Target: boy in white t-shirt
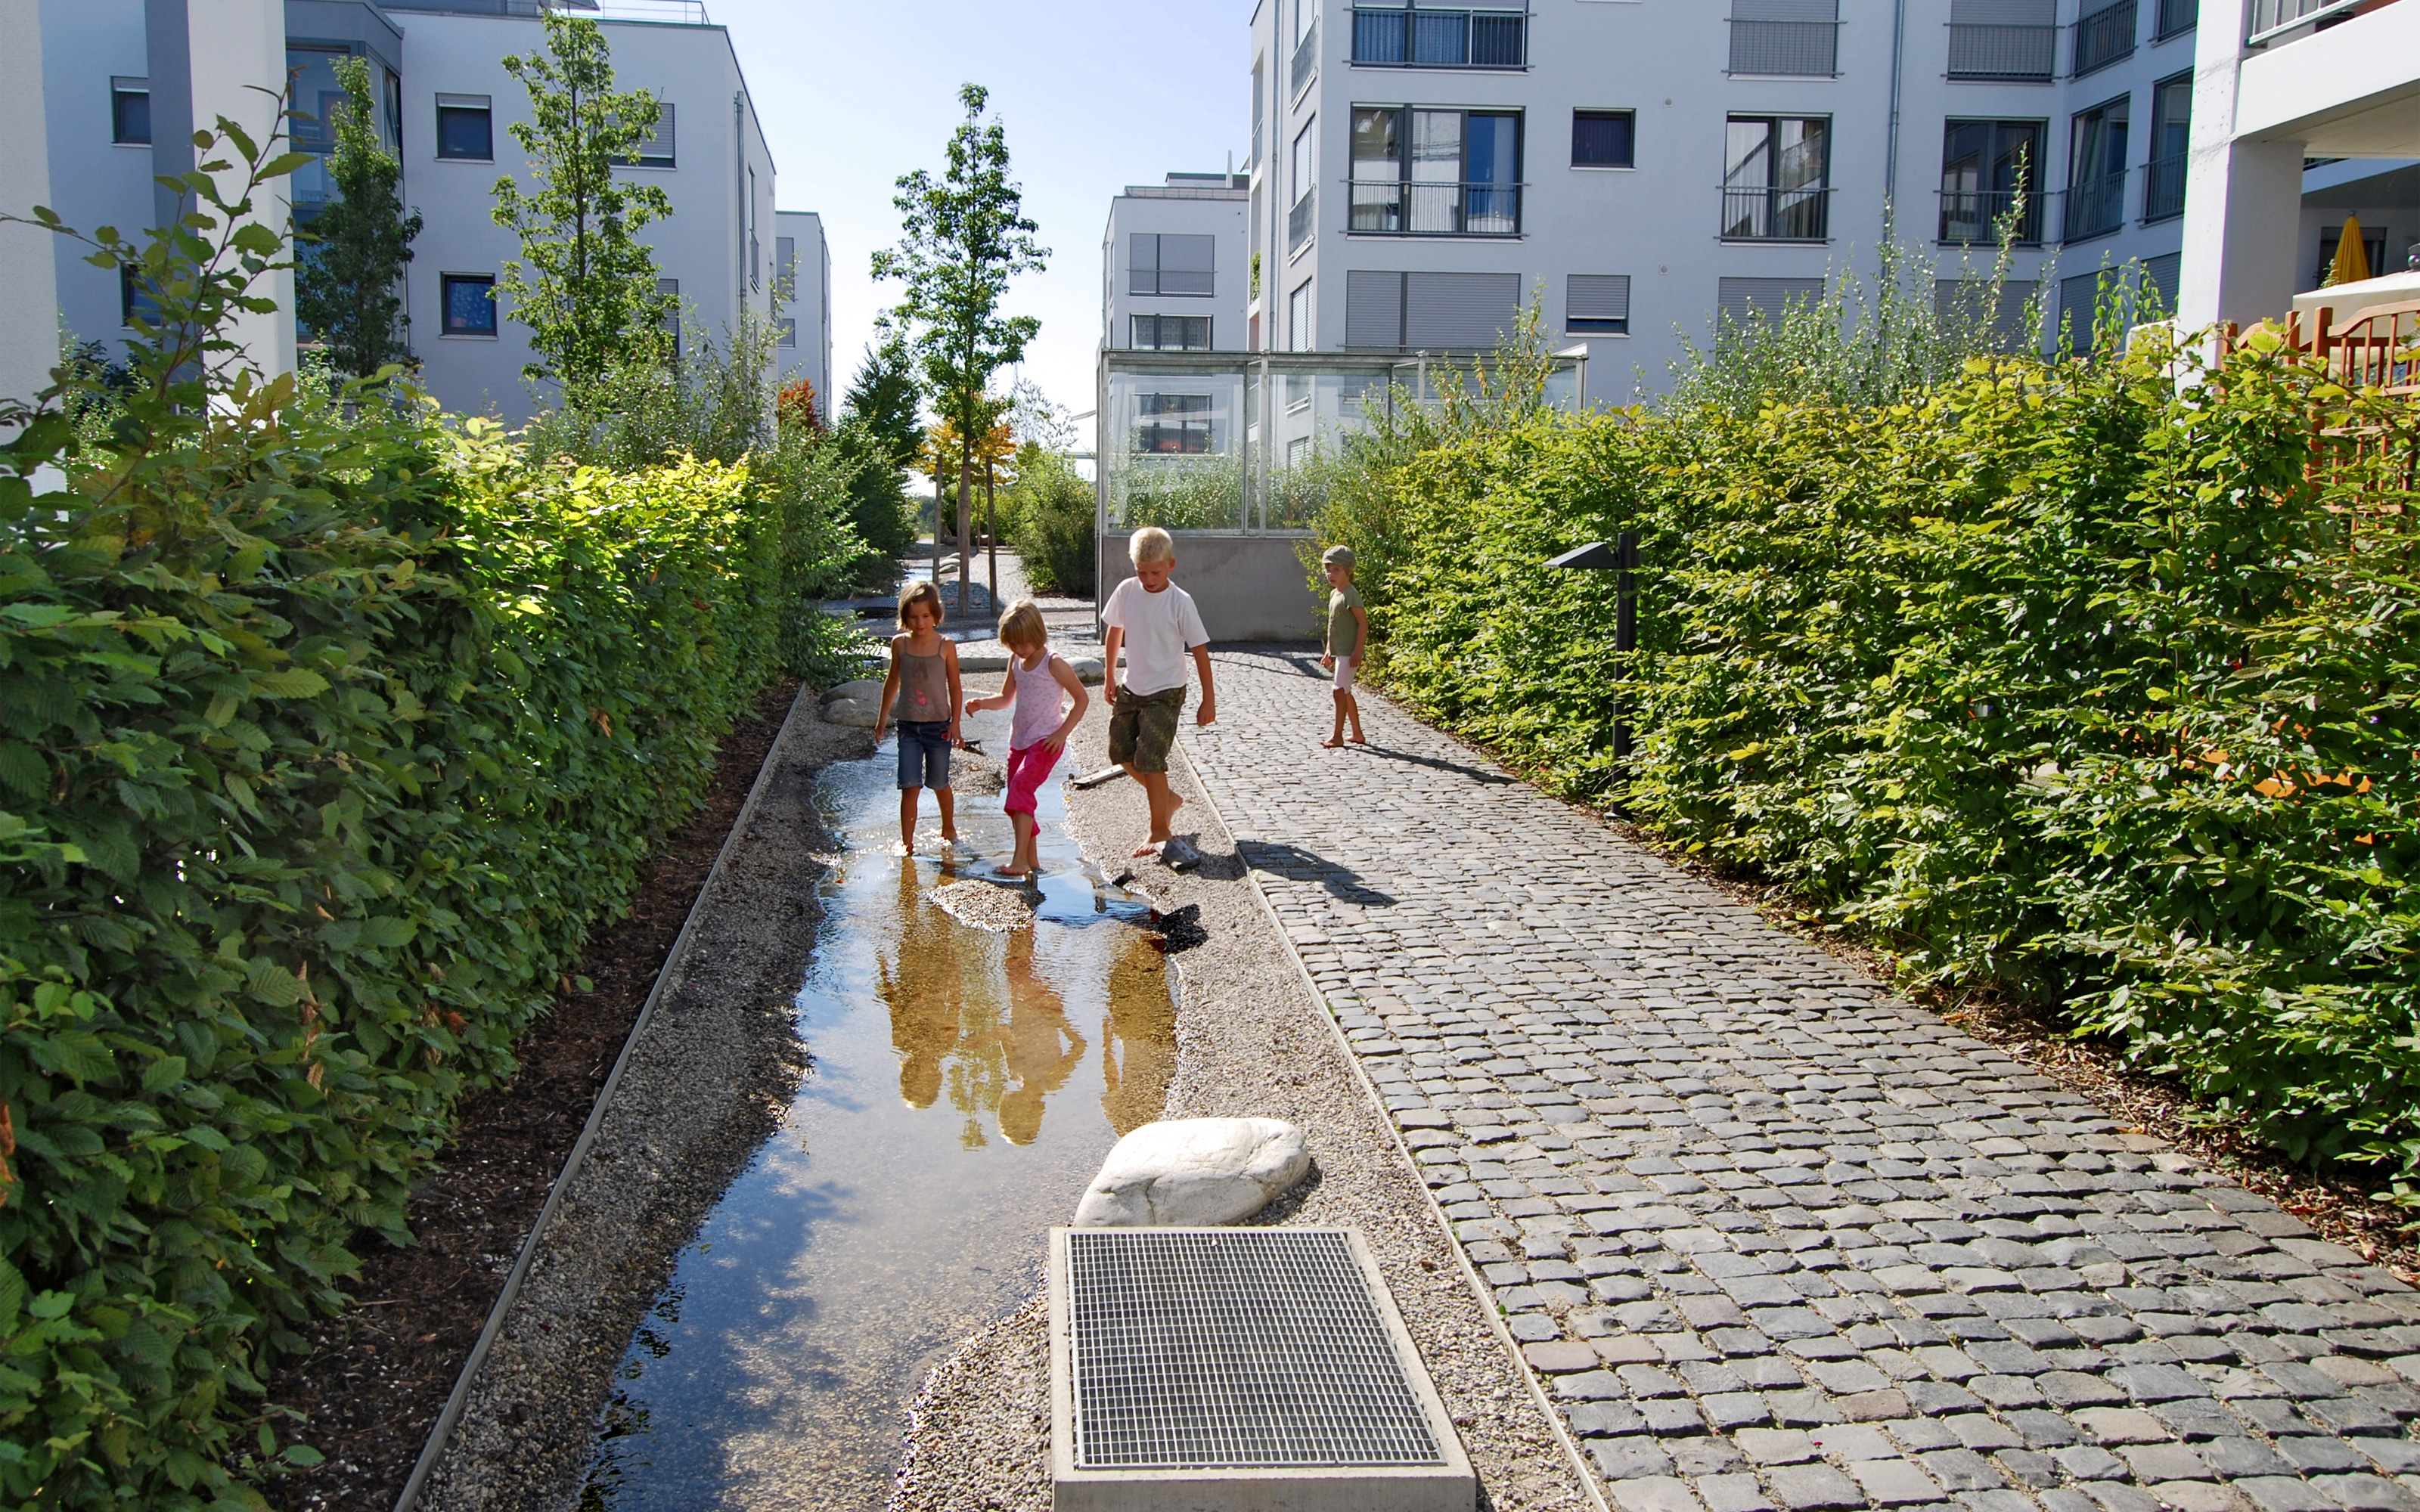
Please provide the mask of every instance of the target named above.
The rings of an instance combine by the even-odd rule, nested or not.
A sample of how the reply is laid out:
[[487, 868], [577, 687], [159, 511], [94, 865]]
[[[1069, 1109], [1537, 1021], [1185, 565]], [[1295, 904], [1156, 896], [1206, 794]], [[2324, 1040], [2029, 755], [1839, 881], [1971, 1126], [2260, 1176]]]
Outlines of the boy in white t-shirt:
[[[1191, 595], [1169, 581], [1175, 563], [1172, 537], [1157, 526], [1137, 530], [1129, 542], [1135, 576], [1119, 583], [1101, 611], [1107, 633], [1104, 660], [1112, 712], [1109, 735], [1110, 759], [1144, 787], [1150, 806], [1150, 838], [1132, 854], [1145, 856], [1171, 839], [1173, 815], [1183, 801], [1170, 787], [1165, 773], [1187, 691], [1186, 656], [1189, 653], [1203, 687], [1196, 722], [1203, 727], [1215, 722], [1215, 692], [1204, 627]], [[1117, 671], [1122, 648], [1127, 660], [1123, 683]]]

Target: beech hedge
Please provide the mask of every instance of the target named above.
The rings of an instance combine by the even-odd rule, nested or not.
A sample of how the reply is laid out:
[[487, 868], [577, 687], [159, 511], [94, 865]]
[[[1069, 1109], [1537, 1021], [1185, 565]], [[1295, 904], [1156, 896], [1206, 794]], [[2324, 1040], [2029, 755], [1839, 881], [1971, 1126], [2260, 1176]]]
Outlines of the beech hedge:
[[[2342, 387], [2264, 332], [2220, 374], [2182, 383], [2165, 355], [2096, 363], [1986, 360], [1909, 402], [1855, 406], [1808, 396], [1742, 408], [1680, 405], [1574, 418], [1539, 411], [1396, 458], [1321, 523], [1383, 566], [1369, 594], [1382, 681], [1417, 709], [1492, 748], [1561, 794], [1624, 810], [1687, 850], [1788, 885], [1818, 913], [1883, 945], [1912, 980], [1953, 987], [1982, 984], [2057, 1008], [2082, 1032], [2116, 1035], [2144, 1067], [2183, 1078], [2210, 1111], [2307, 1161], [2364, 1163], [2399, 1195], [2420, 1184], [2420, 999], [2411, 875], [2420, 854], [2420, 723], [2412, 705], [2420, 650], [2412, 460], [2420, 435], [2410, 402]], [[1553, 553], [1626, 530], [1642, 536], [1637, 652], [1616, 653], [1611, 575], [1544, 571]], [[1626, 767], [1612, 757], [1615, 720], [1631, 722], [1639, 746]]]
[[[450, 428], [371, 388], [315, 400], [284, 379], [119, 421], [114, 449], [70, 457], [66, 417], [40, 415], [9, 445], [0, 483], [0, 1504], [256, 1507], [260, 1476], [317, 1457], [281, 1440], [260, 1403], [262, 1377], [311, 1311], [338, 1307], [359, 1231], [408, 1243], [404, 1208], [464, 1092], [511, 1076], [514, 1041], [567, 981], [589, 929], [624, 910], [648, 851], [703, 796], [718, 740], [784, 663], [831, 642], [801, 588], [820, 568], [794, 548], [832, 501], [766, 497], [745, 467], [690, 462], [630, 474], [527, 461], [490, 427]], [[65, 461], [73, 485], [37, 493], [40, 463]]]

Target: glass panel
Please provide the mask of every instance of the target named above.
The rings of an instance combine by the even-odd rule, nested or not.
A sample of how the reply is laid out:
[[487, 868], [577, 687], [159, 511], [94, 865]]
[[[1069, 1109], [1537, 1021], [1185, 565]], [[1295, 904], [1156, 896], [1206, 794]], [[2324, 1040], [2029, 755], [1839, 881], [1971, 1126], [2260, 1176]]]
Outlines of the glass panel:
[[1474, 114], [1467, 118], [1468, 153], [1464, 230], [1471, 233], [1511, 234], [1518, 230], [1519, 135], [1520, 116], [1510, 114]]
[[1382, 65], [1399, 65], [1407, 61], [1407, 18], [1402, 11], [1357, 8], [1354, 14], [1354, 61], [1360, 63]]
[[1351, 229], [1361, 231], [1394, 232], [1402, 230], [1402, 169], [1401, 112], [1396, 109], [1357, 109], [1353, 114]]
[[1156, 524], [1172, 529], [1238, 529], [1242, 526], [1243, 460], [1237, 434], [1243, 394], [1240, 372], [1199, 371], [1109, 372], [1104, 438], [1114, 438], [1104, 459], [1105, 500], [1111, 526]]
[[1156, 234], [1136, 233], [1129, 237], [1129, 295], [1156, 295], [1159, 292], [1157, 273], [1158, 264], [1158, 238]]
[[1205, 296], [1215, 293], [1215, 237], [1207, 235], [1161, 234], [1157, 252], [1159, 260], [1158, 291], [1162, 296]]
[[1627, 167], [1633, 164], [1633, 116], [1628, 112], [1575, 112], [1572, 159], [1574, 165]]
[[486, 277], [447, 277], [443, 282], [443, 330], [448, 334], [493, 334], [496, 331], [496, 313], [492, 296], [493, 280]]
[[440, 107], [437, 113], [438, 133], [438, 156], [442, 158], [487, 161], [492, 158], [491, 116], [489, 110], [460, 107]]
[[1407, 229], [1414, 232], [1453, 232], [1460, 229], [1464, 117], [1461, 112], [1416, 111], [1413, 116]]
[[151, 142], [150, 98], [147, 90], [117, 89], [113, 92], [113, 141], [125, 144], [147, 144]]
[[1316, 118], [1312, 117], [1295, 137], [1292, 151], [1292, 186], [1294, 201], [1299, 201], [1311, 193], [1315, 184], [1315, 135]]
[[1413, 16], [1412, 60], [1418, 64], [1432, 66], [1462, 66], [1468, 62], [1468, 18], [1466, 12], [1414, 11]]

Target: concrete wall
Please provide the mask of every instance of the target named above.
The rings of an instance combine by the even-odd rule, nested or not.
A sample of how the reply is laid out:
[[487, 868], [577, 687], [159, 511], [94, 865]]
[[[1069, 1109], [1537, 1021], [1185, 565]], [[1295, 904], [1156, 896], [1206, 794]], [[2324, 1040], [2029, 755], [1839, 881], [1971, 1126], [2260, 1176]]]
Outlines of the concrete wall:
[[[46, 128], [50, 203], [69, 225], [86, 233], [106, 224], [139, 240], [142, 229], [158, 224], [152, 197], [153, 149], [147, 144], [112, 144], [111, 77], [146, 78], [148, 70], [144, 0], [39, 0], [43, 116]], [[60, 236], [51, 245], [58, 316], [74, 340], [116, 343], [125, 337], [117, 278], [83, 261], [89, 248]], [[10, 204], [6, 208], [23, 214], [24, 205]]]
[[[1301, 536], [1186, 532], [1177, 533], [1174, 581], [1192, 595], [1211, 639], [1220, 641], [1318, 640], [1325, 632], [1326, 599], [1310, 590], [1310, 574], [1295, 553]], [[1099, 544], [1099, 604], [1119, 582], [1133, 576], [1128, 554], [1129, 532], [1105, 532]]]
[[[35, 205], [52, 203], [47, 153], [40, 17], [39, 0], [0, 0], [0, 138], [14, 149], [0, 156], [0, 211], [24, 217]], [[0, 301], [0, 400], [28, 401], [47, 385], [58, 353], [54, 234], [35, 226], [0, 224], [0, 286], [9, 290], [11, 298]]]

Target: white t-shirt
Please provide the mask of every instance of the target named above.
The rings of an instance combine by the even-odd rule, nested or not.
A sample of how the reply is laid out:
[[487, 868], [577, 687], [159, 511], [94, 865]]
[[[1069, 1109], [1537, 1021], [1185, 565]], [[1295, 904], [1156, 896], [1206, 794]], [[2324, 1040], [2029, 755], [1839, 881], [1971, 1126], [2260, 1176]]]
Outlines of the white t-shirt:
[[1128, 577], [1113, 590], [1102, 612], [1103, 625], [1125, 631], [1125, 689], [1140, 696], [1184, 687], [1187, 682], [1187, 654], [1209, 640], [1192, 596], [1172, 582], [1156, 594], [1145, 590], [1139, 579]]

